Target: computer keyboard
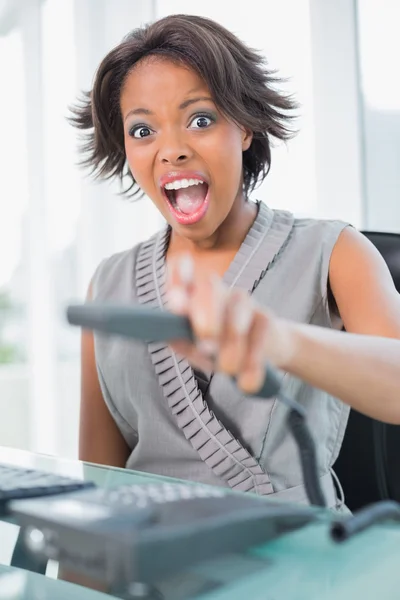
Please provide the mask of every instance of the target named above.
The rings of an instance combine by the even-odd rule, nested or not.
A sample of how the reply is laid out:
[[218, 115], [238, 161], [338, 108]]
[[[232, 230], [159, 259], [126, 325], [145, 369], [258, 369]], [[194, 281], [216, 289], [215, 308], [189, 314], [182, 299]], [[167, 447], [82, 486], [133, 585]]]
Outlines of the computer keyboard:
[[95, 486], [92, 482], [79, 480], [64, 476], [34, 469], [28, 469], [12, 465], [0, 464], [0, 516], [8, 515], [8, 506], [10, 501], [15, 500], [61, 494]]
[[237, 494], [222, 488], [194, 484], [162, 483], [124, 485], [106, 489], [96, 488], [62, 496], [12, 502], [11, 509], [18, 521], [27, 531], [26, 544], [29, 550], [42, 557], [61, 561], [65, 567], [100, 580], [107, 575], [109, 582], [121, 580], [123, 572], [127, 583], [134, 581], [152, 583], [183, 570], [194, 563], [234, 552], [240, 552], [318, 519], [319, 509], [269, 501], [251, 494]]
[[163, 504], [190, 500], [212, 498], [222, 498], [228, 495], [224, 488], [202, 485], [161, 482], [163, 483], [139, 485], [137, 484], [125, 485], [109, 488], [98, 488], [90, 493], [80, 496], [81, 501], [90, 505], [100, 505], [115, 510], [121, 511], [151, 508], [155, 511], [157, 504]]

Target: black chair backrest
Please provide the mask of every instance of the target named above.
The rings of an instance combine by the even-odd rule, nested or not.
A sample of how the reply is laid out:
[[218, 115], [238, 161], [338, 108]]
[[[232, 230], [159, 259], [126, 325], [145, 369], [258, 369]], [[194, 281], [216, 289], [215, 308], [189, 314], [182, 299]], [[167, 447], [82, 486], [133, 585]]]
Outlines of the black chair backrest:
[[[385, 424], [374, 420], [351, 409], [348, 424], [340, 453], [334, 467], [344, 490], [346, 504], [353, 511], [373, 502], [385, 499], [392, 499], [400, 502], [400, 426]], [[400, 294], [400, 234], [365, 231], [364, 234], [379, 250], [386, 262], [393, 278], [397, 290]]]
[[397, 290], [400, 294], [400, 233], [371, 232], [365, 231], [362, 233], [372, 242], [382, 255], [386, 262], [393, 278]]

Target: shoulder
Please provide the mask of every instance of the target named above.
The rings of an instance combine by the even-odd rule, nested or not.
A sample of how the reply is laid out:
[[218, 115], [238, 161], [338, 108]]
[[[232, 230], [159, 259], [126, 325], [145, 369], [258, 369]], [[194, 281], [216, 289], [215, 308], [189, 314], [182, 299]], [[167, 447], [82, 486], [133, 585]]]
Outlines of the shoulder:
[[342, 233], [347, 228], [352, 228], [351, 224], [342, 220], [335, 219], [321, 219], [297, 216], [286, 210], [273, 209], [266, 207], [267, 218], [266, 222], [267, 226], [266, 235], [271, 240], [282, 235], [282, 231], [288, 234], [279, 252], [279, 266], [294, 264], [310, 267], [310, 270], [314, 264], [314, 270], [322, 267], [324, 279], [327, 270], [333, 249]]
[[290, 232], [287, 246], [298, 249], [310, 247], [314, 246], [314, 251], [326, 249], [332, 249], [340, 234], [345, 228], [351, 226], [348, 222], [336, 219], [321, 219], [306, 217], [301, 217], [283, 209], [272, 209], [266, 205], [263, 209], [266, 216], [267, 234], [276, 235], [281, 230], [286, 228]]
[[340, 220], [308, 218], [300, 218], [294, 217], [294, 233], [299, 237], [307, 237], [309, 240], [310, 236], [316, 239], [326, 240], [328, 238], [338, 238], [340, 234], [345, 228], [350, 227], [350, 223]]
[[[331, 253], [341, 234], [347, 228], [351, 228], [351, 224], [341, 220], [309, 218], [310, 217], [299, 217], [292, 214], [292, 229], [290, 234], [288, 247], [299, 256], [312, 254], [314, 258], [324, 256], [329, 260]], [[286, 211], [278, 210], [274, 210], [274, 218], [279, 219], [280, 215], [291, 215]]]
[[340, 220], [336, 220], [305, 218], [294, 218], [293, 236], [294, 244], [298, 249], [300, 253], [302, 247], [312, 252], [315, 256], [319, 256], [322, 261], [329, 264], [334, 250], [345, 231], [354, 229], [350, 223]]
[[359, 231], [353, 228], [347, 228], [340, 235], [333, 249], [330, 267], [330, 276], [333, 281], [337, 281], [344, 282], [348, 285], [355, 281], [359, 282], [369, 280], [374, 280], [376, 285], [382, 288], [386, 289], [394, 287], [393, 281], [386, 263], [382, 255], [367, 237]]
[[354, 332], [394, 336], [398, 337], [400, 333], [400, 297], [394, 285], [392, 277], [385, 261], [382, 256], [372, 243], [361, 233], [354, 229], [350, 228], [345, 230], [339, 238], [332, 253], [329, 272], [330, 285], [347, 330]]
[[285, 222], [290, 222], [290, 231], [286, 239], [269, 270], [269, 279], [273, 281], [275, 286], [295, 290], [298, 294], [310, 297], [312, 301], [328, 297], [328, 285], [329, 265], [333, 249], [343, 230], [350, 227], [349, 223], [339, 220], [318, 219], [294, 215], [286, 210], [271, 210], [271, 225], [265, 234], [272, 244], [274, 239], [279, 233], [281, 227], [285, 227]]

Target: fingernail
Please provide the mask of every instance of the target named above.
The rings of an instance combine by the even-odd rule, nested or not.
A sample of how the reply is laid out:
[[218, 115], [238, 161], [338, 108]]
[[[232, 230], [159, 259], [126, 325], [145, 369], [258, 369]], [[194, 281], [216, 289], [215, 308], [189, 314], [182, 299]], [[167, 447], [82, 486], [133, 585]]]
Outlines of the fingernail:
[[247, 304], [243, 303], [238, 303], [235, 308], [234, 315], [234, 326], [237, 333], [242, 335], [248, 331], [252, 318], [252, 310]]
[[181, 277], [182, 282], [186, 285], [190, 284], [193, 280], [193, 271], [194, 273], [193, 265], [193, 261], [190, 255], [186, 254], [179, 259], [179, 266], [178, 264], [180, 279]]
[[188, 302], [188, 298], [186, 293], [184, 289], [180, 287], [173, 287], [168, 293], [168, 307], [171, 311], [180, 313], [184, 311], [186, 307]]

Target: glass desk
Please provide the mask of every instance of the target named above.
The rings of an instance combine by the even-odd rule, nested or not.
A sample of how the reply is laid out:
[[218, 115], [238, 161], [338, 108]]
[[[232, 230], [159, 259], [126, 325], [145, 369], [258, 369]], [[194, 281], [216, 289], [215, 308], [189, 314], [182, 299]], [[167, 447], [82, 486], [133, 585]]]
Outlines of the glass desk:
[[[302, 600], [372, 600], [398, 597], [400, 586], [400, 526], [388, 524], [376, 526], [358, 535], [342, 545], [335, 545], [330, 541], [325, 523], [321, 522], [283, 536], [240, 557], [228, 557], [222, 560], [193, 567], [188, 576], [177, 577], [167, 585], [164, 594], [166, 600], [182, 600], [189, 597], [198, 600]], [[0, 566], [0, 600], [79, 600], [104, 600], [112, 597], [85, 588], [7, 566], [10, 561], [18, 531], [17, 526], [0, 521], [0, 561], [4, 566]], [[94, 465], [0, 447], [0, 462], [40, 469], [92, 480], [98, 485], [103, 487], [117, 484], [140, 483], [166, 479], [142, 473]]]
[[113, 600], [113, 596], [94, 591], [86, 588], [65, 582], [49, 578], [45, 576], [6, 566], [0, 565], [0, 600]]

